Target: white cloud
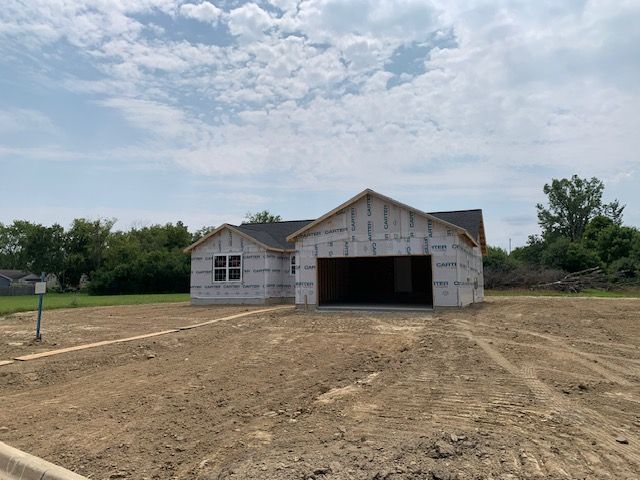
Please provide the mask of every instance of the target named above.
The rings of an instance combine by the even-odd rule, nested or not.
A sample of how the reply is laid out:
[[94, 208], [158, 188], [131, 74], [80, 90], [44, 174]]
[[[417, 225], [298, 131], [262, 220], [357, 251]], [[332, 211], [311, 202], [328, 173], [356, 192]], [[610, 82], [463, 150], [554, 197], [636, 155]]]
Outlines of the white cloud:
[[180, 6], [180, 13], [186, 17], [213, 24], [217, 24], [223, 12], [222, 10], [211, 3], [207, 1], [205, 1], [199, 4], [184, 4]]
[[413, 40], [423, 40], [425, 36], [442, 25], [441, 17], [441, 8], [428, 1], [420, 0], [308, 0], [299, 4], [297, 12], [287, 15], [283, 23], [287, 28], [304, 32], [312, 41], [332, 43], [341, 37], [355, 34], [378, 39], [384, 42], [409, 42]]
[[232, 35], [238, 36], [247, 41], [256, 40], [263, 37], [265, 31], [275, 26], [276, 22], [271, 15], [254, 3], [248, 3], [240, 7], [232, 10], [229, 13], [228, 27]]
[[[441, 1], [383, 0], [270, 0], [278, 11], [247, 2], [226, 13], [211, 3], [186, 3], [158, 0], [137, 3], [88, 1], [84, 4], [39, 2], [13, 4], [0, 14], [0, 39], [16, 39], [28, 49], [65, 38], [102, 76], [95, 79], [67, 77], [60, 83], [86, 95], [97, 96], [97, 104], [115, 110], [144, 134], [139, 142], [156, 156], [204, 176], [286, 178], [294, 188], [349, 190], [371, 185], [391, 191], [405, 188], [478, 199], [486, 191], [528, 204], [539, 199], [541, 185], [552, 175], [595, 175], [616, 179], [616, 172], [637, 172], [640, 146], [640, 108], [639, 5], [635, 2], [500, 3], [480, 1], [464, 4]], [[233, 37], [220, 42], [178, 38], [157, 31], [152, 39], [144, 33], [147, 27], [136, 13], [165, 12], [170, 19], [180, 15], [210, 23], [225, 23]], [[397, 49], [415, 42], [433, 44], [433, 49], [416, 60], [425, 70], [402, 78], [403, 83], [388, 89], [393, 75], [384, 69]]]

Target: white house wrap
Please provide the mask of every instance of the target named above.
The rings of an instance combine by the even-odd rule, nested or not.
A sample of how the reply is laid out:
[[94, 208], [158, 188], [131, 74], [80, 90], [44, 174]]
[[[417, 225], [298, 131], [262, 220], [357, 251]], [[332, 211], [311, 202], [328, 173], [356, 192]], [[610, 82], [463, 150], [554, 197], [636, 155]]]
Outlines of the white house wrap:
[[[482, 253], [480, 243], [463, 228], [426, 213], [417, 210], [370, 190], [366, 190], [344, 204], [291, 235], [288, 240], [295, 241], [298, 263], [295, 294], [297, 304], [318, 305], [352, 303], [374, 304], [378, 303], [405, 304], [428, 306], [463, 306], [483, 300]], [[359, 258], [357, 262], [328, 262], [324, 259]], [[373, 257], [386, 257], [384, 261], [374, 265]], [[403, 257], [422, 257], [424, 261], [418, 262]], [[388, 288], [380, 288], [376, 283], [386, 281]], [[391, 270], [390, 275], [384, 280], [385, 272]], [[323, 267], [333, 272], [320, 272]]]
[[483, 301], [482, 255], [486, 250], [482, 212], [478, 210], [451, 212], [424, 213], [368, 189], [315, 221], [283, 222], [234, 226], [224, 224], [187, 249], [192, 255], [191, 297], [193, 303], [263, 303], [293, 301], [298, 305], [315, 306], [374, 306], [380, 304], [399, 307], [459, 307]]
[[294, 245], [286, 243], [286, 235], [311, 221], [294, 221], [271, 224], [249, 224], [237, 226], [225, 224], [211, 232], [187, 249], [191, 254], [191, 300], [193, 304], [234, 304], [293, 303], [294, 295], [295, 275], [291, 265], [294, 254]]

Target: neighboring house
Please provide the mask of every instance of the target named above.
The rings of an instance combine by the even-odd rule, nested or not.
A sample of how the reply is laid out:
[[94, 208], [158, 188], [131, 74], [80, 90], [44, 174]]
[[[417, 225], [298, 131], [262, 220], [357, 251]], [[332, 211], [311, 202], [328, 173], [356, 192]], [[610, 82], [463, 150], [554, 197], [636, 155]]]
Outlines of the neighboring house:
[[31, 273], [19, 270], [5, 269], [0, 269], [0, 287], [7, 287], [19, 285], [30, 285], [38, 281], [39, 281], [39, 277]]
[[34, 286], [35, 282], [39, 281], [39, 276], [19, 270], [4, 269], [0, 269], [0, 296], [30, 295], [34, 293]]
[[192, 255], [191, 296], [193, 304], [294, 302], [309, 307], [325, 307], [374, 308], [382, 306], [397, 308], [459, 307], [483, 301], [484, 295], [482, 267], [482, 256], [486, 251], [486, 240], [481, 210], [426, 213], [368, 189], [314, 221], [284, 222], [235, 226], [224, 224], [186, 249]]

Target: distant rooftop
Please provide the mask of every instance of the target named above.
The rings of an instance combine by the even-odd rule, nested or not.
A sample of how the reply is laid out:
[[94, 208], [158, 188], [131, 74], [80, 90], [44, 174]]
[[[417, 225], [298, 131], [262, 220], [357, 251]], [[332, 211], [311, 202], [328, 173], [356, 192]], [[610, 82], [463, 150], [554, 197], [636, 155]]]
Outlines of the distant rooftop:
[[30, 273], [25, 271], [12, 269], [0, 269], [0, 275], [13, 281], [15, 281], [31, 275]]

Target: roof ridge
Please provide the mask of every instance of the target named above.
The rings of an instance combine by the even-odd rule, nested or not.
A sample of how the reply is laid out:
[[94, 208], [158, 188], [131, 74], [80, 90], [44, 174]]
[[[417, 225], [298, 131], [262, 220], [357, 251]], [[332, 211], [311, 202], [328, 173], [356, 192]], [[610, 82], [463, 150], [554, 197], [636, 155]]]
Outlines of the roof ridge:
[[316, 220], [314, 219], [303, 219], [299, 220], [288, 220], [273, 222], [258, 222], [242, 223], [238, 226], [247, 225], [255, 225], [276, 224], [286, 223], [297, 222], [310, 222]]
[[465, 212], [478, 211], [482, 211], [482, 209], [480, 208], [476, 208], [474, 209], [470, 209], [450, 210], [442, 211], [426, 212], [430, 214], [445, 213], [450, 213]]

